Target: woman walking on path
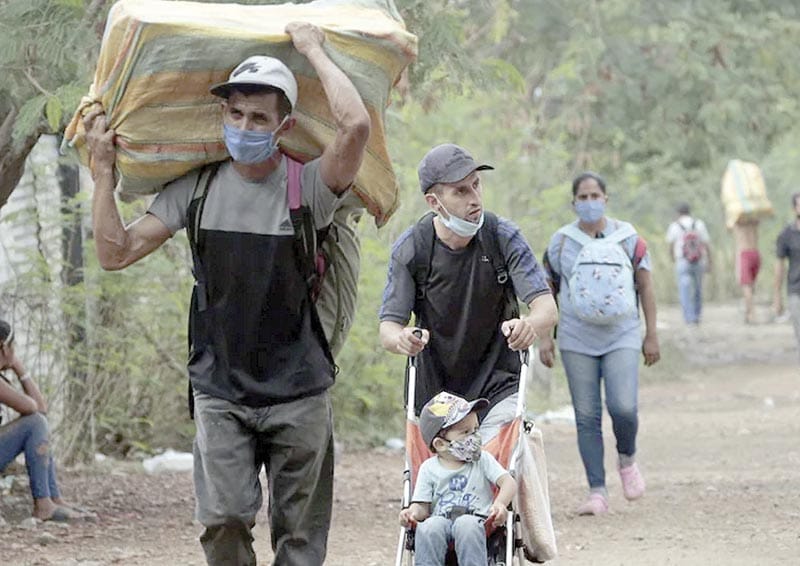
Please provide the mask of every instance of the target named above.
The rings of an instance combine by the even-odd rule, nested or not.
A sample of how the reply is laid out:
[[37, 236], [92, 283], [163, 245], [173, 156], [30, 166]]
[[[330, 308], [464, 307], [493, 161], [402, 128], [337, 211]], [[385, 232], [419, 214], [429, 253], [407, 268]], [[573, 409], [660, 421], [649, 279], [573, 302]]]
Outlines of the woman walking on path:
[[[594, 173], [582, 173], [572, 183], [573, 204], [578, 220], [559, 229], [551, 238], [544, 262], [559, 298], [560, 318], [557, 336], [576, 417], [578, 444], [590, 489], [587, 500], [576, 509], [580, 515], [596, 515], [608, 512], [608, 493], [606, 485], [602, 431], [602, 383], [605, 390], [606, 405], [612, 420], [618, 455], [618, 465], [624, 496], [631, 501], [644, 495], [645, 483], [635, 459], [638, 424], [638, 380], [639, 352], [643, 352], [645, 365], [650, 366], [660, 359], [656, 327], [656, 307], [651, 275], [651, 265], [645, 242], [639, 237], [631, 224], [605, 216], [608, 197], [604, 180]], [[552, 367], [555, 360], [555, 340], [549, 335], [542, 337], [539, 356], [545, 365]], [[639, 313], [640, 303], [645, 319], [645, 336], [642, 340]]]

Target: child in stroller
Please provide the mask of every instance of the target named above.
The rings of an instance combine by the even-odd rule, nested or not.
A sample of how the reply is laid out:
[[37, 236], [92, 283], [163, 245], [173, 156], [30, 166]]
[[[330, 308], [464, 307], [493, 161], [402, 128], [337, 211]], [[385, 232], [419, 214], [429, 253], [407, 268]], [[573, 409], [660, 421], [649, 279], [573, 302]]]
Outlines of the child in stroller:
[[516, 493], [516, 481], [491, 454], [482, 450], [477, 412], [489, 405], [485, 398], [470, 402], [446, 392], [440, 392], [424, 406], [419, 417], [419, 429], [425, 443], [435, 454], [421, 465], [410, 506], [400, 511], [400, 523], [406, 527], [416, 524], [415, 547], [415, 563], [419, 566], [444, 565], [449, 543], [453, 543], [460, 566], [481, 566], [486, 564], [487, 550], [486, 532], [495, 523], [502, 525], [506, 518], [507, 508]]

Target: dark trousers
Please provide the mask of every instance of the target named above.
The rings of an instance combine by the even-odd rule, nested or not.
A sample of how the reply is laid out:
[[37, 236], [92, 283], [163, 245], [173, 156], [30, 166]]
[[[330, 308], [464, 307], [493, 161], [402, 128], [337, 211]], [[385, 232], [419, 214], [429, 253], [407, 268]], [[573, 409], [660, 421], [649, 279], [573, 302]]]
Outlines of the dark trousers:
[[195, 391], [195, 420], [197, 429], [194, 445], [194, 479], [198, 519], [206, 528], [200, 538], [209, 566], [256, 566], [251, 530], [263, 501], [259, 473], [263, 464], [268, 479], [271, 540], [275, 556], [274, 564], [280, 566], [321, 566], [324, 560], [331, 515], [333, 474], [333, 446], [331, 405], [328, 393], [268, 407], [247, 407]]

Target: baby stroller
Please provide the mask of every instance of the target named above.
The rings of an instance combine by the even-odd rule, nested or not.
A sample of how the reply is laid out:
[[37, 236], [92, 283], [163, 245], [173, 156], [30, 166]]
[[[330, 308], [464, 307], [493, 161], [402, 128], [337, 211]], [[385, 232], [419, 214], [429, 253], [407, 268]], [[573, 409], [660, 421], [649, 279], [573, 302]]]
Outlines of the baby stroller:
[[[403, 480], [402, 509], [410, 505], [414, 484], [419, 468], [424, 461], [433, 455], [422, 438], [414, 408], [416, 381], [416, 357], [410, 357], [406, 367], [407, 388], [406, 393], [406, 450]], [[528, 351], [520, 352], [521, 364], [517, 406], [513, 420], [504, 424], [498, 434], [482, 448], [493, 454], [500, 464], [516, 477], [516, 464], [521, 442], [525, 442], [523, 424], [525, 412], [525, 381], [528, 367]], [[487, 525], [487, 565], [492, 566], [522, 566], [526, 564], [520, 530], [520, 518], [513, 508], [508, 514], [504, 524]], [[395, 566], [414, 566], [414, 529], [401, 527], [397, 549]], [[449, 566], [457, 566], [455, 554], [451, 549], [445, 562]]]

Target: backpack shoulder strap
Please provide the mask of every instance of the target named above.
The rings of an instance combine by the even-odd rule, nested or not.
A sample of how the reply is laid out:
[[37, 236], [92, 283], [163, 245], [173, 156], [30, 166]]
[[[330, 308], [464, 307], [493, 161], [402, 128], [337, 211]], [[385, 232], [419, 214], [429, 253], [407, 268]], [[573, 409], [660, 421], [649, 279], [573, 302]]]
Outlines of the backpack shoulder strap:
[[692, 217], [690, 227], [683, 226], [685, 225], [679, 221], [675, 222], [684, 233], [691, 231], [696, 231], [697, 221], [697, 219], [693, 218]]
[[497, 274], [497, 280], [499, 284], [503, 285], [508, 281], [509, 277], [504, 258], [499, 245], [497, 233], [499, 228], [499, 224], [497, 216], [487, 210], [484, 214], [484, 224], [477, 234], [477, 239], [479, 244], [488, 257]]
[[190, 245], [193, 249], [193, 254], [198, 248], [201, 236], [200, 229], [201, 219], [210, 186], [219, 169], [221, 162], [215, 162], [201, 168], [198, 172], [189, 206], [187, 212], [187, 216], [186, 227]]
[[633, 264], [634, 270], [638, 269], [639, 265], [644, 257], [647, 251], [647, 245], [646, 241], [642, 237], [638, 237], [636, 243], [634, 250]]
[[287, 198], [289, 206], [290, 217], [299, 247], [299, 251], [303, 257], [302, 261], [309, 267], [302, 271], [308, 275], [308, 268], [315, 263], [314, 257], [317, 249], [317, 239], [313, 216], [308, 207], [304, 207], [302, 203], [302, 174], [303, 164], [288, 156], [284, 156], [287, 164]]
[[594, 240], [590, 236], [579, 229], [576, 224], [570, 223], [560, 228], [558, 232], [578, 243], [582, 246], [584, 246], [592, 242]]
[[620, 243], [626, 239], [636, 235], [636, 232], [632, 225], [626, 224], [620, 228], [616, 230], [604, 238], [607, 241], [611, 242]]
[[221, 162], [216, 162], [202, 168], [198, 174], [193, 191], [192, 197], [187, 212], [186, 229], [193, 261], [193, 274], [196, 280], [197, 302], [198, 311], [203, 311], [207, 308], [208, 298], [205, 274], [201, 259], [201, 253], [204, 246], [204, 237], [200, 228], [204, 209], [210, 187], [220, 167]]
[[302, 174], [303, 164], [285, 155], [287, 164], [287, 189], [289, 206], [290, 210], [298, 210], [302, 204]]
[[[187, 211], [186, 229], [193, 262], [192, 272], [195, 279], [195, 285], [192, 296], [192, 302], [199, 312], [206, 310], [208, 303], [207, 281], [200, 254], [204, 244], [204, 239], [200, 228], [204, 207], [211, 184], [221, 165], [221, 162], [216, 162], [201, 168], [198, 172], [191, 198]], [[188, 351], [192, 351], [193, 330], [195, 321], [195, 315], [194, 308], [190, 308], [187, 337], [188, 341]], [[188, 395], [187, 400], [190, 418], [194, 420], [194, 398], [191, 380], [187, 380]]]
[[434, 212], [428, 212], [419, 219], [412, 229], [412, 233], [414, 241], [414, 255], [411, 266], [411, 273], [415, 283], [415, 305], [414, 309], [417, 316], [420, 316], [420, 305], [426, 294], [434, 249], [435, 237], [433, 222]]
[[498, 235], [499, 225], [499, 219], [494, 213], [486, 211], [484, 214], [484, 224], [478, 232], [477, 237], [478, 243], [486, 254], [495, 270], [497, 282], [499, 285], [503, 286], [507, 309], [507, 316], [511, 318], [517, 318], [519, 314], [518, 302], [516, 296], [506, 263], [505, 258], [500, 248]]
[[[338, 373], [338, 367], [335, 362], [317, 310], [316, 302], [321, 284], [321, 279], [326, 268], [325, 260], [318, 256], [318, 245], [325, 238], [318, 236], [311, 208], [302, 204], [302, 172], [304, 164], [284, 154], [287, 166], [287, 198], [289, 206], [290, 219], [295, 233], [294, 242], [296, 257], [300, 271], [306, 281], [307, 292], [310, 301], [311, 317], [311, 323], [322, 344], [325, 355], [334, 369], [334, 375]], [[319, 232], [327, 234], [328, 226]]]

